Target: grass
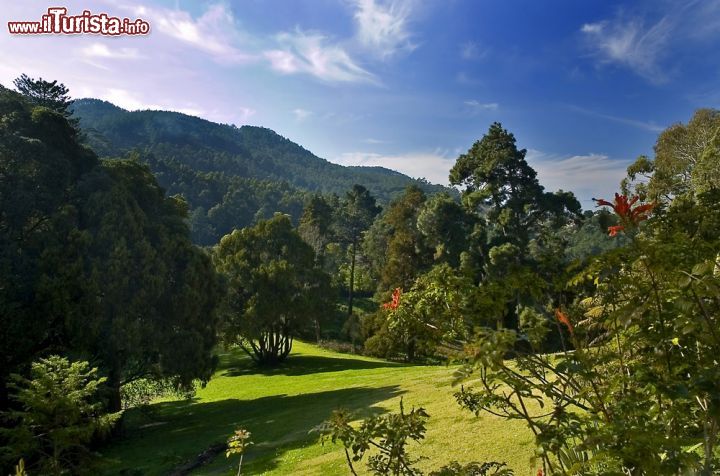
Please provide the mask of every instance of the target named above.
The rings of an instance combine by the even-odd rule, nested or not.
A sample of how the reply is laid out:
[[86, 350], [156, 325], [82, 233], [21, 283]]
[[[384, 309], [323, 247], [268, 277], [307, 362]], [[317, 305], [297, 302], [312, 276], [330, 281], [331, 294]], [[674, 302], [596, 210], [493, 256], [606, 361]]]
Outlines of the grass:
[[[174, 467], [195, 457], [214, 443], [223, 442], [239, 425], [250, 431], [254, 442], [244, 460], [243, 474], [288, 475], [348, 475], [343, 452], [339, 445], [320, 445], [316, 434], [309, 434], [310, 430], [328, 417], [333, 409], [343, 407], [351, 409], [361, 418], [374, 413], [398, 411], [400, 397], [404, 399], [406, 407], [423, 406], [430, 414], [425, 441], [409, 448], [412, 455], [429, 457], [418, 465], [425, 470], [436, 468], [450, 461], [504, 461], [520, 475], [534, 475], [538, 466], [530, 462], [533, 451], [532, 436], [520, 422], [503, 420], [489, 415], [477, 417], [459, 408], [453, 399], [452, 369], [444, 366], [411, 366], [363, 357], [335, 353], [306, 343], [296, 342], [292, 354], [282, 367], [274, 369], [257, 370], [246, 357], [234, 352], [223, 353], [219, 370], [209, 384], [190, 401], [168, 401], [155, 403], [146, 411], [134, 410], [127, 412], [125, 436], [102, 451], [108, 461], [103, 471], [109, 475], [166, 474]], [[192, 474], [229, 475], [236, 471], [237, 457], [227, 458], [222, 454]]]

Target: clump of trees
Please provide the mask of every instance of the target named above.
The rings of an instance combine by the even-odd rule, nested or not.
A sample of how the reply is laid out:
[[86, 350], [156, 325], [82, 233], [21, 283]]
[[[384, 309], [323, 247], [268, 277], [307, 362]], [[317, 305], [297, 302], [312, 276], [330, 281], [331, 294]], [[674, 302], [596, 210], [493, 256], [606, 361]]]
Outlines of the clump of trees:
[[138, 379], [164, 379], [177, 388], [191, 388], [197, 380], [208, 381], [215, 364], [214, 350], [217, 340], [218, 316], [215, 309], [222, 293], [222, 284], [207, 254], [192, 244], [187, 223], [188, 209], [182, 197], [167, 197], [147, 167], [132, 159], [101, 160], [79, 141], [75, 125], [66, 119], [69, 99], [63, 85], [21, 77], [17, 85], [24, 94], [0, 88], [0, 333], [0, 410], [16, 410], [18, 404], [9, 398], [9, 374], [29, 375], [34, 361], [56, 354], [93, 362], [103, 380], [98, 393], [107, 411], [113, 414], [121, 409], [121, 387]]
[[301, 329], [318, 316], [328, 315], [331, 311], [330, 277], [317, 266], [313, 250], [294, 229], [288, 216], [279, 214], [269, 220], [262, 221], [253, 227], [237, 230], [223, 238], [213, 253], [216, 267], [227, 278], [226, 317], [223, 326], [223, 334], [228, 342], [236, 343], [259, 364], [272, 365], [284, 360], [290, 353], [293, 340]]

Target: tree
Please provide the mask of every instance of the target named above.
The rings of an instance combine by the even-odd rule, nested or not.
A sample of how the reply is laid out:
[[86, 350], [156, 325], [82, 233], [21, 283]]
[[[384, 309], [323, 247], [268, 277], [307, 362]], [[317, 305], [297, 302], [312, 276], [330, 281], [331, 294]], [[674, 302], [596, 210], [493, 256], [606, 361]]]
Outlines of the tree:
[[241, 229], [223, 237], [214, 251], [214, 260], [217, 270], [226, 277], [228, 284], [226, 303], [227, 308], [224, 326], [224, 334], [227, 342], [238, 343], [245, 352], [259, 364], [266, 365], [276, 364], [285, 359], [291, 351], [293, 339], [301, 328], [308, 325], [316, 315], [329, 311], [331, 305], [329, 291], [329, 277], [316, 266], [313, 250], [295, 231], [287, 215], [276, 214], [272, 219], [261, 221], [253, 227]]
[[333, 210], [328, 202], [320, 195], [317, 194], [312, 196], [306, 205], [300, 218], [298, 226], [298, 232], [303, 239], [311, 246], [316, 254], [317, 259], [322, 263], [323, 258], [326, 246], [332, 240]]
[[678, 123], [665, 130], [659, 135], [655, 147], [655, 159], [643, 156], [639, 157], [634, 164], [628, 167], [628, 176], [623, 182], [624, 192], [629, 193], [634, 188], [636, 192], [652, 201], [669, 201], [674, 197], [689, 193], [701, 192], [717, 186], [720, 175], [720, 164], [718, 160], [720, 144], [720, 111], [712, 109], [701, 109], [696, 111], [690, 121], [686, 124]]
[[[326, 259], [327, 248], [333, 238], [333, 228], [334, 217], [333, 210], [328, 202], [320, 195], [316, 194], [311, 197], [304, 209], [298, 225], [298, 232], [304, 241], [312, 247], [315, 253], [317, 266], [331, 273], [337, 274], [339, 270], [331, 268], [332, 263], [328, 263]], [[316, 315], [314, 320], [315, 324], [315, 338], [318, 343], [321, 339], [321, 319], [328, 316], [320, 315]]]
[[558, 218], [577, 217], [582, 209], [572, 193], [566, 192], [547, 193], [539, 183], [535, 171], [525, 160], [526, 150], [517, 148], [514, 135], [501, 127], [501, 123], [493, 123], [482, 139], [474, 143], [470, 150], [459, 157], [450, 172], [450, 181], [453, 185], [465, 187], [462, 194], [463, 204], [470, 210], [479, 214], [486, 214], [489, 221], [495, 224], [496, 232], [502, 241], [511, 241], [523, 248], [531, 238], [534, 227], [540, 222], [552, 217]]
[[5, 384], [9, 373], [23, 370], [43, 351], [63, 351], [64, 339], [63, 322], [77, 307], [65, 302], [75, 298], [80, 285], [74, 259], [66, 251], [77, 228], [77, 183], [99, 165], [97, 156], [74, 140], [74, 132], [63, 117], [49, 110], [35, 109], [19, 94], [3, 88], [0, 93], [0, 259], [0, 381], [0, 410], [8, 406]]
[[73, 101], [70, 97], [68, 88], [62, 83], [58, 84], [57, 79], [51, 82], [43, 80], [42, 78], [36, 79], [28, 77], [26, 74], [23, 74], [14, 80], [14, 84], [18, 91], [24, 96], [28, 98], [31, 103], [37, 106], [45, 107], [58, 113], [67, 118], [72, 115], [72, 111], [68, 110]]
[[424, 236], [419, 232], [417, 224], [418, 216], [427, 196], [417, 187], [411, 186], [406, 189], [402, 195], [392, 202], [381, 219], [387, 224], [389, 233], [384, 266], [381, 271], [379, 289], [383, 291], [399, 287], [405, 289], [409, 288], [419, 273], [428, 267], [432, 259], [432, 251], [426, 244]]
[[428, 246], [435, 249], [435, 253], [433, 257], [436, 262], [446, 262], [455, 267], [459, 267], [461, 254], [469, 249], [475, 220], [466, 211], [460, 204], [447, 193], [441, 193], [432, 196], [425, 203], [417, 217], [417, 229], [422, 233]]
[[348, 290], [348, 316], [353, 317], [353, 297], [357, 251], [362, 235], [371, 225], [374, 219], [382, 209], [376, 205], [375, 199], [366, 188], [360, 185], [354, 185], [352, 189], [348, 192], [341, 206], [338, 234], [341, 240], [350, 247], [350, 268]]
[[14, 462], [23, 457], [32, 473], [61, 475], [69, 470], [76, 473], [81, 465], [86, 465], [93, 455], [87, 446], [96, 436], [109, 432], [120, 413], [106, 414], [100, 399], [101, 387], [106, 379], [98, 376], [98, 368], [91, 368], [87, 362], [71, 362], [61, 356], [50, 356], [33, 363], [29, 379], [16, 374], [12, 376], [13, 397], [18, 404], [18, 409], [3, 415], [12, 423], [12, 427], [4, 428], [0, 434], [7, 439], [9, 446], [2, 448], [4, 460]]
[[555, 299], [552, 286], [547, 286], [538, 274], [540, 256], [546, 263], [550, 257], [547, 252], [553, 249], [558, 256], [556, 262], [564, 260], [563, 248], [552, 245], [549, 230], [560, 233], [564, 226], [580, 220], [580, 205], [571, 192], [558, 191], [553, 193], [546, 192], [537, 180], [536, 173], [525, 159], [526, 150], [517, 148], [515, 137], [498, 123], [493, 123], [482, 139], [476, 142], [467, 153], [460, 156], [450, 173], [451, 184], [465, 187], [462, 193], [462, 202], [468, 212], [479, 219], [474, 228], [474, 240], [468, 253], [464, 255], [463, 270], [474, 273], [477, 281], [487, 293], [488, 302], [498, 302], [502, 295], [506, 302], [501, 306], [505, 315], [497, 321], [508, 328], [517, 328], [520, 305], [544, 305], [544, 301]]
[[365, 343], [366, 351], [371, 354], [388, 358], [402, 354], [409, 362], [419, 357], [427, 357], [437, 355], [438, 348], [442, 343], [456, 351], [460, 350], [469, 333], [466, 316], [478, 313], [477, 302], [477, 287], [467, 277], [457, 273], [446, 262], [434, 267], [428, 272], [419, 276], [408, 291], [402, 293], [399, 287], [394, 291], [392, 301], [385, 303], [379, 311], [381, 321], [380, 327]]
[[[608, 227], [609, 234], [626, 234], [629, 245], [608, 251], [595, 259], [568, 281], [568, 286], [579, 291], [576, 299], [554, 309], [521, 309], [519, 330], [480, 328], [476, 340], [466, 348], [472, 365], [459, 375], [473, 379], [455, 395], [464, 407], [522, 421], [532, 430], [547, 473], [551, 474], [637, 474], [641, 475], [714, 474], [718, 466], [717, 448], [720, 408], [720, 376], [716, 363], [720, 345], [720, 274], [718, 270], [720, 195], [717, 191], [695, 197], [684, 195], [675, 199], [666, 209], [618, 195], [613, 202], [599, 201], [602, 206], [611, 206], [620, 224]], [[541, 354], [543, 341], [552, 327], [562, 328], [565, 339], [562, 353]], [[555, 314], [553, 324], [542, 314]], [[656, 215], [645, 222], [653, 208]], [[505, 360], [509, 352], [515, 360]]]
[[0, 220], [0, 313], [2, 372], [20, 371], [39, 355], [71, 352], [97, 363], [111, 390], [110, 411], [121, 409], [120, 386], [141, 378], [169, 378], [179, 387], [191, 387], [195, 379], [208, 380], [213, 370], [217, 321], [215, 309], [221, 287], [208, 256], [190, 243], [186, 203], [177, 197], [166, 197], [147, 167], [134, 160], [112, 160], [100, 162], [92, 151], [79, 144], [70, 123], [58, 113], [42, 108], [33, 108], [15, 92], [0, 93], [0, 176], [0, 198], [3, 204]]

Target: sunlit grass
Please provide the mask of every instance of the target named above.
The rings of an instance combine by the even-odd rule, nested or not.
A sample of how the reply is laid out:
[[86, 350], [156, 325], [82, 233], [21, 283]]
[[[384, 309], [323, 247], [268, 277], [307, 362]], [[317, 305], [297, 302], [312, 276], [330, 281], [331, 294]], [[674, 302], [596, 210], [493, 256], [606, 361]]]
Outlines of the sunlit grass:
[[[348, 475], [341, 447], [330, 444], [320, 445], [316, 434], [309, 431], [328, 417], [334, 408], [343, 407], [351, 409], [361, 418], [376, 412], [398, 411], [400, 397], [404, 399], [406, 407], [423, 406], [430, 415], [426, 440], [410, 448], [413, 455], [429, 457], [418, 465], [425, 470], [436, 468], [450, 461], [505, 461], [520, 475], [534, 474], [537, 466], [530, 461], [533, 451], [532, 436], [519, 421], [510, 422], [488, 415], [477, 418], [458, 407], [453, 397], [452, 368], [441, 366], [410, 366], [374, 359], [331, 352], [309, 344], [296, 342], [292, 354], [286, 363], [278, 369], [258, 371], [246, 357], [234, 352], [223, 354], [221, 367], [206, 388], [199, 390], [193, 401], [172, 401], [153, 404], [148, 415], [135, 409], [128, 414], [125, 437], [103, 451], [110, 461], [106, 468], [106, 474], [166, 474], [174, 467], [195, 457], [214, 443], [222, 442], [239, 426], [251, 431], [254, 444], [244, 459], [243, 474], [292, 475]], [[236, 458], [227, 459], [222, 454], [192, 474], [235, 474]]]

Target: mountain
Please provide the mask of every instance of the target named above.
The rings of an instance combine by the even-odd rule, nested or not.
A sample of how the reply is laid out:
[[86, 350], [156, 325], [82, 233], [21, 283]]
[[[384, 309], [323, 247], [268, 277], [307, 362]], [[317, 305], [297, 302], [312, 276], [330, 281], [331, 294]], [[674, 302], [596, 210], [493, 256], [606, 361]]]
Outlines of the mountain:
[[80, 99], [73, 103], [74, 112], [87, 134], [89, 144], [102, 156], [119, 156], [135, 149], [164, 158], [175, 157], [184, 165], [201, 172], [217, 172], [262, 180], [284, 181], [295, 187], [314, 192], [343, 194], [355, 184], [362, 184], [381, 202], [387, 202], [409, 185], [416, 184], [428, 193], [436, 193], [447, 188], [411, 178], [398, 172], [381, 167], [350, 167], [338, 165], [318, 157], [301, 146], [266, 128], [251, 126], [239, 127], [215, 123], [196, 117], [170, 111], [127, 111], [108, 102], [95, 99]]
[[108, 102], [95, 99], [80, 99], [73, 103], [74, 115], [79, 121], [85, 142], [101, 156], [110, 158], [132, 156], [147, 163], [163, 187], [172, 195], [181, 194], [189, 204], [193, 240], [200, 245], [211, 245], [233, 229], [250, 225], [277, 212], [287, 213], [297, 221], [309, 196], [314, 193], [343, 195], [355, 184], [362, 184], [384, 205], [413, 183], [429, 194], [450, 189], [421, 180], [413, 179], [395, 171], [379, 167], [347, 167], [331, 163], [316, 156], [299, 145], [266, 128], [220, 124], [180, 113], [164, 111], [127, 111]]

